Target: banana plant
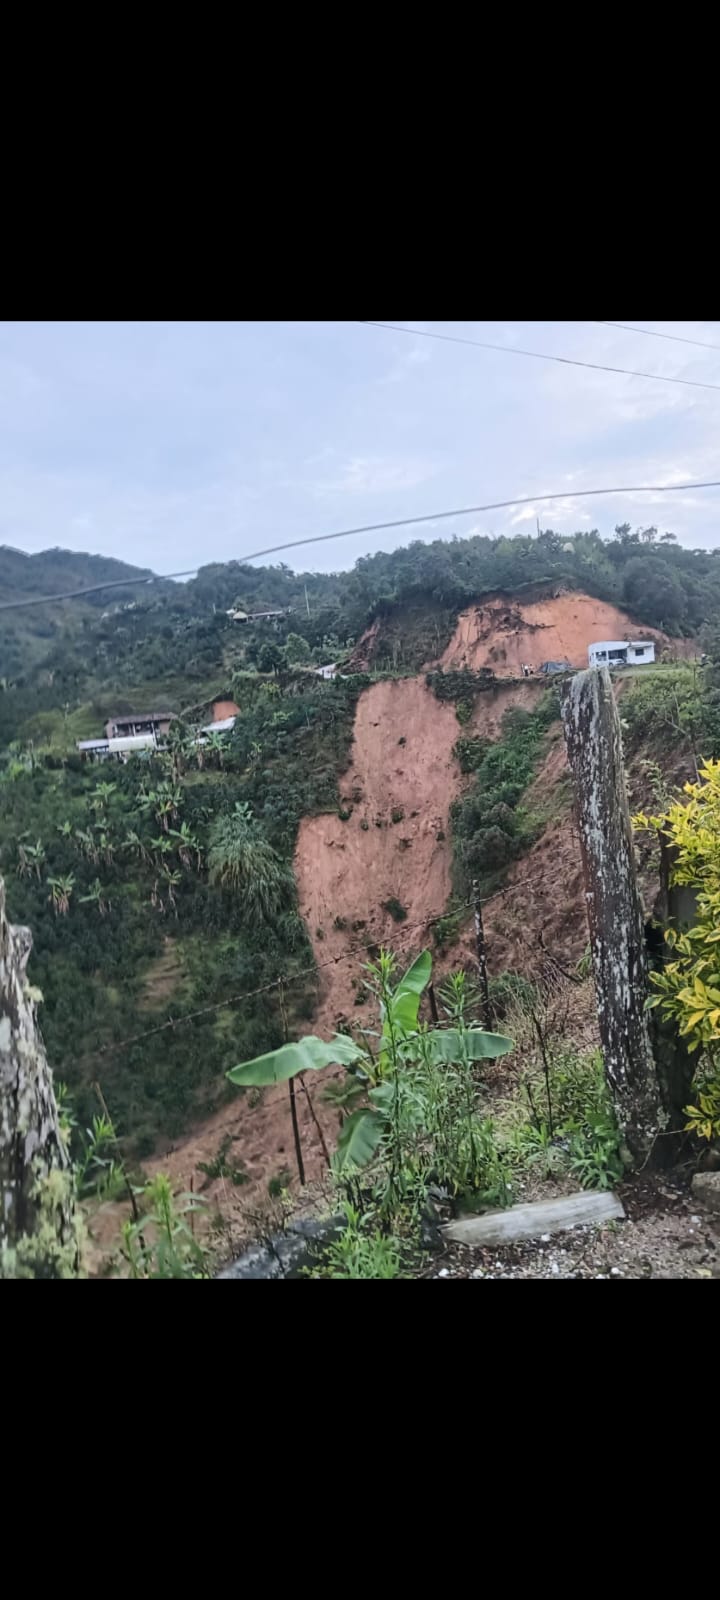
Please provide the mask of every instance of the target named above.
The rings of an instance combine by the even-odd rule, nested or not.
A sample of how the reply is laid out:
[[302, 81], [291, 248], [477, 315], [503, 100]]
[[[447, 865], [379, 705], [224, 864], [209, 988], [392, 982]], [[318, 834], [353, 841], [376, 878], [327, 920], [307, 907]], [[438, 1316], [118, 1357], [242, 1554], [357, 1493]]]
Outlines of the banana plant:
[[[328, 1042], [311, 1035], [229, 1070], [227, 1077], [237, 1086], [263, 1087], [293, 1079], [297, 1074], [343, 1064], [366, 1090], [371, 1107], [354, 1111], [343, 1122], [336, 1154], [336, 1167], [364, 1166], [371, 1160], [390, 1125], [399, 1071], [417, 1054], [420, 999], [431, 977], [432, 959], [429, 950], [422, 953], [394, 986], [391, 982], [395, 958], [383, 950], [377, 968], [368, 969], [378, 978], [377, 990], [380, 1000], [381, 1030], [378, 1036], [366, 1032], [364, 1048], [346, 1035], [336, 1035]], [[475, 1062], [500, 1056], [513, 1049], [512, 1039], [472, 1027], [427, 1030], [422, 1033], [422, 1048], [435, 1063]], [[375, 1054], [369, 1041], [375, 1037], [378, 1042]]]

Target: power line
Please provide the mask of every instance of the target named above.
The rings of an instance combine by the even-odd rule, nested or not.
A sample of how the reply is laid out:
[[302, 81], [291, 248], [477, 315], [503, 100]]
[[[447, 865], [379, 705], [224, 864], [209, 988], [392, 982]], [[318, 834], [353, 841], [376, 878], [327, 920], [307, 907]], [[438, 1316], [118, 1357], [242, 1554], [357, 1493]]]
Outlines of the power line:
[[[240, 565], [280, 552], [330, 540], [414, 526], [520, 506], [552, 502], [557, 500], [633, 494], [660, 494], [719, 488], [720, 480], [656, 485], [609, 486], [582, 490], [564, 488], [555, 492], [512, 497], [504, 500], [358, 526], [338, 530], [322, 535], [308, 536], [266, 547], [236, 559]], [[147, 584], [192, 577], [201, 569], [196, 567], [173, 573], [111, 581], [71, 591], [19, 600], [0, 602], [0, 612], [63, 601], [119, 587], [126, 588], [136, 583]]]
[[471, 346], [501, 353], [506, 353], [604, 372], [632, 376], [658, 382], [671, 383], [720, 391], [720, 384], [650, 373], [633, 369], [628, 369], [511, 346], [481, 341], [460, 336], [421, 330], [384, 322], [363, 320], [361, 325], [374, 327], [442, 341]]
[[720, 351], [720, 345], [692, 339], [685, 337], [624, 324], [618, 322], [593, 319], [598, 325], [611, 327], [668, 340], [675, 342], [679, 342], [710, 350]]

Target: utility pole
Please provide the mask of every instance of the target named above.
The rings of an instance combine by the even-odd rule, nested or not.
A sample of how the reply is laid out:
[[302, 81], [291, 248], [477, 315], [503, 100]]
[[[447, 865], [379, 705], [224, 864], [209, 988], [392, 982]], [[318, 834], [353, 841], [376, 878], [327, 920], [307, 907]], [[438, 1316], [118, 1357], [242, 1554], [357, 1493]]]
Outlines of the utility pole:
[[488, 1030], [492, 1030], [492, 1016], [489, 989], [486, 946], [482, 910], [482, 902], [478, 880], [473, 878], [472, 885], [472, 893], [479, 978], [481, 994], [481, 1008], [484, 1027]]
[[310, 611], [308, 595], [307, 590], [307, 585], [305, 582], [304, 587], [304, 593], [305, 597], [306, 611], [308, 618], [310, 617]]

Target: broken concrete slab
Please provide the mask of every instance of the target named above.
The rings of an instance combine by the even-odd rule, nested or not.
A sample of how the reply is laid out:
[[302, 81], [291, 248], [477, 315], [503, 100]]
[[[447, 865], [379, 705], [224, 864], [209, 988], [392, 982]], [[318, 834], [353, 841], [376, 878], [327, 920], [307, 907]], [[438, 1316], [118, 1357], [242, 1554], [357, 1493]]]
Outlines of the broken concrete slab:
[[444, 1227], [442, 1231], [446, 1240], [474, 1247], [493, 1246], [560, 1232], [579, 1226], [597, 1226], [612, 1220], [625, 1218], [624, 1208], [616, 1195], [610, 1192], [584, 1191], [556, 1199], [515, 1206], [503, 1211], [496, 1211], [454, 1222]]

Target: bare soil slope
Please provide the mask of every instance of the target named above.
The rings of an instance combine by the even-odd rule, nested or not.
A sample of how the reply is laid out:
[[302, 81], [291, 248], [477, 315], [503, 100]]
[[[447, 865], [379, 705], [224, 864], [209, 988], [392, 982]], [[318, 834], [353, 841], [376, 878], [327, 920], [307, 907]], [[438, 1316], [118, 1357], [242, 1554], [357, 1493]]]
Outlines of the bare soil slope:
[[[460, 731], [452, 705], [438, 703], [421, 678], [376, 683], [361, 695], [357, 708], [351, 765], [341, 781], [341, 795], [351, 814], [345, 822], [334, 814], [304, 819], [300, 827], [294, 864], [300, 903], [322, 971], [320, 1011], [316, 1020], [320, 1031], [334, 1028], [340, 1016], [355, 1017], [355, 984], [364, 956], [360, 951], [356, 962], [328, 965], [353, 946], [384, 942], [401, 952], [418, 940], [418, 923], [444, 911], [450, 889], [449, 805], [458, 791], [460, 774], [451, 752]], [[406, 909], [406, 921], [396, 922], [382, 904], [394, 898]]]
[[498, 676], [520, 676], [522, 663], [538, 669], [547, 660], [566, 660], [575, 668], [586, 668], [588, 645], [602, 640], [646, 637], [655, 639], [658, 645], [670, 649], [670, 641], [657, 630], [639, 626], [626, 613], [607, 603], [579, 593], [566, 593], [555, 597], [527, 603], [495, 598], [461, 613], [454, 636], [441, 658], [441, 666], [446, 669], [491, 667]]

